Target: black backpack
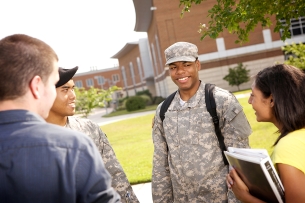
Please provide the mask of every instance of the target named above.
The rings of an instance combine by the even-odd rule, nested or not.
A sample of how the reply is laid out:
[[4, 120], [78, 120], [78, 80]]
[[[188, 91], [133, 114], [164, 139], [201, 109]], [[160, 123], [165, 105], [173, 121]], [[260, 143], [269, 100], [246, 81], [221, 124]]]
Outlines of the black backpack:
[[[226, 147], [224, 143], [224, 138], [221, 133], [221, 131], [219, 127], [219, 120], [216, 111], [216, 105], [215, 100], [213, 94], [214, 89], [215, 85], [213, 84], [206, 83], [205, 88], [205, 97], [206, 107], [212, 118], [215, 128], [215, 132], [217, 136], [219, 144], [219, 146], [222, 152], [223, 160], [224, 164], [228, 166], [228, 162], [224, 154], [224, 151], [226, 151]], [[166, 112], [174, 97], [176, 93], [176, 91], [166, 98], [161, 107], [160, 112], [160, 117], [162, 121], [162, 123], [165, 117], [165, 112]]]

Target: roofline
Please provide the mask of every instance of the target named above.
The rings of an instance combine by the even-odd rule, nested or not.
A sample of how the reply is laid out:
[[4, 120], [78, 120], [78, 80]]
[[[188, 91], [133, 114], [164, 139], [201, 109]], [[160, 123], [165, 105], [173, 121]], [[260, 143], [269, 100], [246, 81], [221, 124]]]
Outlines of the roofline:
[[119, 70], [119, 67], [117, 66], [115, 67], [102, 69], [92, 70], [85, 72], [80, 73], [76, 73], [74, 77], [77, 76], [81, 76], [94, 74], [101, 73], [113, 70]]
[[139, 32], [147, 32], [150, 26], [153, 14], [153, 10], [150, 9], [153, 7], [153, 3], [152, 0], [133, 0], [135, 9], [136, 17], [136, 19], [134, 31]]
[[126, 44], [121, 50], [111, 57], [111, 58], [118, 59], [130, 52], [133, 48], [137, 47], [139, 43], [137, 42], [128, 42], [130, 43], [126, 43]]

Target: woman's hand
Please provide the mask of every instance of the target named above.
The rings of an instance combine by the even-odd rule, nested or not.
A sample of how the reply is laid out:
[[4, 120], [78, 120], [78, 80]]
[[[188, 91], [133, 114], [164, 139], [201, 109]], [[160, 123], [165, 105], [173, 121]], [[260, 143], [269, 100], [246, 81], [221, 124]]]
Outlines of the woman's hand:
[[233, 192], [236, 197], [236, 198], [245, 203], [262, 203], [264, 202], [260, 200], [250, 194], [249, 191], [248, 187], [245, 184], [241, 179], [237, 173], [235, 169], [232, 169], [226, 177], [226, 181], [229, 189], [232, 189]]
[[[232, 190], [233, 180], [230, 175], [230, 174], [231, 173], [227, 174], [226, 179], [227, 186], [230, 190], [231, 188]], [[230, 169], [233, 170], [235, 169]]]

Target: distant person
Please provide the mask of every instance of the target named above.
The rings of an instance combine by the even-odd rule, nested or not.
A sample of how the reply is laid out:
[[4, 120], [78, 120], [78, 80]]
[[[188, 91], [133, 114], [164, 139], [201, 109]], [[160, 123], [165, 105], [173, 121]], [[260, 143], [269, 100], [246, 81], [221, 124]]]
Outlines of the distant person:
[[[171, 78], [178, 88], [174, 98], [167, 110], [163, 123], [160, 117], [160, 109], [163, 103], [158, 106], [154, 120], [152, 136], [153, 136], [154, 148], [153, 168], [152, 177], [152, 192], [154, 203], [173, 202], [177, 203], [196, 202], [214, 203], [227, 202], [233, 202], [237, 201], [232, 193], [228, 193], [228, 189], [225, 180], [226, 175], [228, 172], [228, 165], [225, 165], [211, 116], [207, 110], [205, 100], [205, 83], [199, 79], [199, 72], [201, 65], [198, 59], [198, 50], [196, 45], [186, 42], [176, 42], [165, 50], [166, 66], [168, 66]], [[248, 122], [241, 106], [235, 96], [226, 90], [215, 86], [214, 95], [216, 103], [217, 114], [220, 124], [219, 124], [226, 147], [238, 147], [249, 148], [248, 136], [251, 134], [251, 128]]]
[[75, 113], [75, 108], [76, 96], [74, 90], [75, 85], [72, 79], [79, 67], [76, 67], [71, 69], [67, 69], [59, 68], [59, 80], [56, 85], [56, 89], [57, 95], [53, 105], [46, 120], [47, 122], [51, 123], [78, 131], [83, 133], [89, 136], [94, 142], [98, 148], [104, 162], [106, 168], [112, 177], [112, 187], [120, 194], [122, 202], [133, 203], [139, 202], [119, 162], [116, 157], [114, 152], [106, 136], [98, 125], [90, 120], [73, 116]]
[[111, 186], [111, 178], [105, 167], [97, 149], [93, 142], [84, 134], [47, 123], [43, 119], [47, 117], [56, 96], [55, 86], [58, 81], [58, 59], [56, 54], [50, 46], [38, 39], [22, 34], [17, 34], [0, 39], [0, 158], [0, 203], [32, 203], [36, 202], [51, 203], [59, 203], [120, 202], [120, 197]]
[[[252, 92], [248, 102], [252, 105], [258, 122], [271, 122], [278, 128], [279, 136], [275, 143], [274, 151], [271, 156], [273, 162], [283, 184], [285, 191], [285, 203], [305, 203], [305, 195], [304, 191], [305, 185], [305, 101], [305, 74], [299, 69], [291, 65], [279, 64], [264, 69], [257, 74], [252, 86]], [[227, 176], [227, 181], [228, 187], [232, 189], [237, 198], [243, 202], [262, 203], [263, 201], [251, 195], [248, 188], [240, 178], [233, 168]]]

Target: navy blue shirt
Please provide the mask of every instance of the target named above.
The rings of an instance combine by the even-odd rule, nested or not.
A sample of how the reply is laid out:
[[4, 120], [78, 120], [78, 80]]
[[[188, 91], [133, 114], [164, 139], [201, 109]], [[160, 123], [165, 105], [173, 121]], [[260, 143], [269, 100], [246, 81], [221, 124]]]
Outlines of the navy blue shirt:
[[8, 111], [0, 111], [0, 202], [19, 203], [39, 203], [49, 203], [100, 202], [120, 202], [120, 197], [111, 186], [111, 179], [109, 174], [105, 168], [101, 157], [93, 141], [84, 134], [47, 123], [37, 115], [25, 110], [10, 110]]

